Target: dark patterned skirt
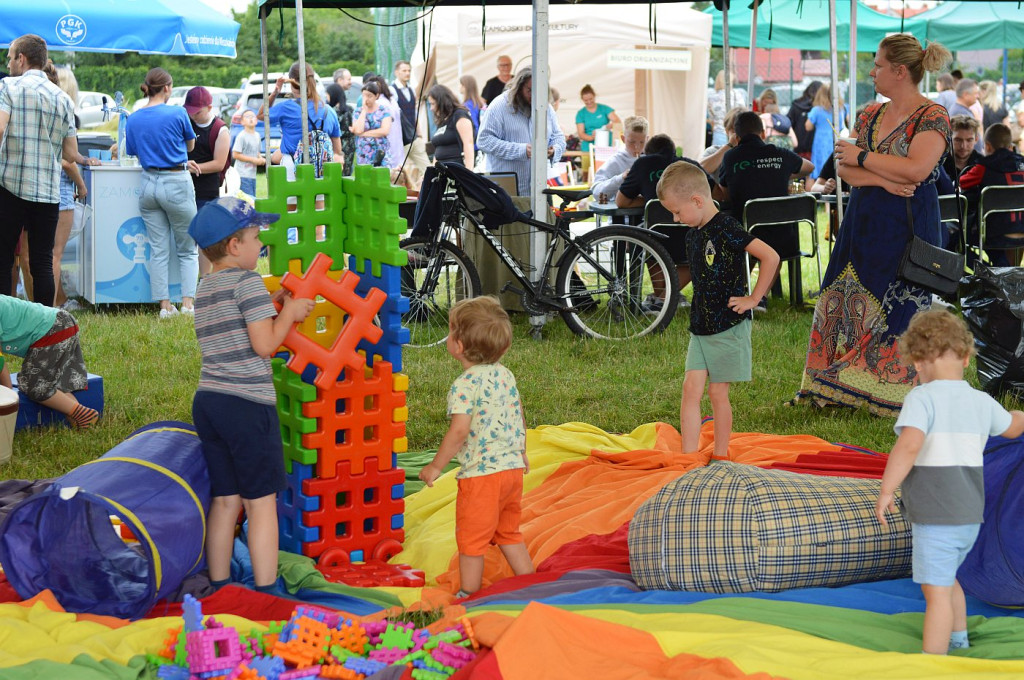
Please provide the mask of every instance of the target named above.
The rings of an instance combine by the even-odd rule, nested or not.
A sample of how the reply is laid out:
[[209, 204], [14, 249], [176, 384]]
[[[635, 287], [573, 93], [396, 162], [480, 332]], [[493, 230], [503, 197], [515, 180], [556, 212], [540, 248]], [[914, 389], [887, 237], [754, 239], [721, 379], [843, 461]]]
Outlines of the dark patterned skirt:
[[[21, 369], [18, 374], [18, 389], [32, 400], [38, 402], [44, 401], [53, 396], [57, 391], [70, 392], [86, 389], [88, 384], [88, 375], [77, 332], [70, 337], [52, 345], [29, 349], [26, 353]], [[63, 310], [58, 310], [55, 322], [47, 334], [48, 335], [76, 326], [76, 321], [72, 315]]]
[[911, 199], [901, 198], [876, 187], [854, 188], [824, 279], [822, 292], [815, 308], [805, 368], [798, 397], [812, 399], [815, 404], [865, 408], [875, 415], [897, 416], [906, 395], [916, 382], [916, 371], [901, 361], [897, 341], [916, 312], [931, 306], [931, 293], [907, 284], [897, 276], [900, 260], [910, 238], [906, 202], [910, 200], [915, 234], [933, 244], [941, 243], [937, 192], [933, 183], [919, 187]]

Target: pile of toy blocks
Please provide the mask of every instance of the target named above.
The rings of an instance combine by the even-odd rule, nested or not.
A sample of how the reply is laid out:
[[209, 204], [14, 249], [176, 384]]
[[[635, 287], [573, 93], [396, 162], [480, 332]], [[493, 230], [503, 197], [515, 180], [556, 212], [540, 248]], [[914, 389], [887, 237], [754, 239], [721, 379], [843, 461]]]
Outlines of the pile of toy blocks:
[[313, 606], [297, 606], [288, 622], [272, 622], [267, 631], [254, 630], [242, 635], [235, 628], [222, 626], [211, 616], [203, 623], [200, 603], [187, 594], [183, 607], [183, 627], [171, 630], [162, 651], [148, 657], [149, 663], [158, 666], [157, 676], [166, 680], [296, 680], [304, 678], [340, 678], [346, 680], [360, 680], [393, 665], [408, 666], [415, 680], [445, 680], [476, 657], [477, 644], [468, 618], [438, 634], [406, 624], [385, 621], [365, 622], [341, 617], [339, 613]]
[[[283, 167], [268, 169], [269, 199], [257, 200], [257, 210], [281, 214], [281, 219], [260, 236], [268, 250], [270, 274], [263, 279], [272, 293], [282, 287], [294, 296], [316, 299], [314, 312], [283, 341], [286, 359], [276, 358], [273, 363], [289, 487], [279, 497], [280, 548], [316, 558], [331, 550], [330, 579], [343, 581], [358, 580], [360, 585], [423, 585], [422, 573], [383, 564], [400, 551], [404, 533], [404, 471], [398, 467], [397, 454], [406, 451], [405, 435], [407, 376], [402, 373], [402, 345], [408, 341], [408, 330], [401, 327], [402, 314], [408, 311], [408, 299], [401, 296], [400, 273], [408, 258], [398, 245], [407, 225], [398, 215], [398, 205], [405, 201], [406, 189], [390, 185], [388, 169], [357, 165], [354, 177], [342, 177], [340, 164], [325, 164], [323, 178], [314, 177], [312, 165], [296, 166], [296, 181], [287, 181]], [[365, 572], [345, 567], [346, 563], [379, 561], [371, 584]]]

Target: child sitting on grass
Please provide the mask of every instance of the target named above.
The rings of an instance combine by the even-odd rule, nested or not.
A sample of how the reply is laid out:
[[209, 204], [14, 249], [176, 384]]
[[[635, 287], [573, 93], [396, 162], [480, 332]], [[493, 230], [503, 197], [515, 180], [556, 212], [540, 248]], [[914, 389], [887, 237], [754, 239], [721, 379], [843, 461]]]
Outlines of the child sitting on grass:
[[[71, 425], [77, 428], [88, 428], [100, 418], [97, 410], [81, 405], [71, 392], [88, 389], [88, 375], [78, 336], [78, 326], [74, 317], [67, 311], [0, 294], [0, 349], [4, 353], [24, 358], [18, 377], [18, 389], [31, 400], [64, 414]], [[11, 389], [12, 383], [9, 367], [4, 363], [0, 376], [0, 384]]]
[[525, 448], [527, 427], [514, 375], [499, 361], [511, 345], [512, 328], [507, 314], [493, 296], [461, 300], [450, 311], [447, 350], [465, 369], [451, 387], [448, 398], [449, 428], [432, 462], [421, 470], [419, 478], [429, 486], [441, 475], [444, 467], [457, 455], [461, 468], [457, 475], [456, 527], [461, 589], [456, 597], [465, 597], [481, 589], [485, 554], [488, 545], [497, 544], [516, 575], [533, 573], [534, 566], [520, 532], [521, 504], [524, 474], [530, 470]]
[[[705, 172], [698, 166], [684, 161], [678, 161], [667, 167], [657, 185], [657, 195], [663, 206], [673, 214], [675, 222], [693, 227], [686, 231], [686, 251], [690, 264], [694, 293], [690, 313], [690, 339], [686, 357], [680, 411], [683, 454], [698, 451], [701, 420], [700, 405], [706, 381], [710, 380], [708, 391], [714, 418], [714, 458], [727, 459], [732, 426], [732, 411], [729, 399], [729, 383], [750, 381], [752, 372], [751, 311], [767, 292], [778, 270], [780, 259], [775, 250], [749, 233], [734, 219], [718, 211], [712, 199]], [[747, 294], [747, 269], [745, 253], [760, 261], [760, 274], [753, 294]]]
[[887, 460], [875, 513], [882, 524], [887, 526], [886, 511], [895, 512], [894, 490], [902, 484], [902, 505], [912, 529], [912, 555], [913, 581], [920, 584], [926, 601], [923, 631], [923, 653], [944, 655], [950, 650], [969, 647], [965, 595], [955, 576], [977, 538], [984, 511], [983, 453], [988, 436], [997, 435], [1014, 439], [1024, 433], [1024, 411], [1007, 412], [994, 398], [971, 387], [962, 376], [974, 351], [974, 339], [961, 320], [943, 308], [916, 313], [899, 342], [903, 359], [912, 361], [921, 383], [907, 394], [894, 429], [899, 437]]
[[276, 494], [286, 487], [283, 451], [270, 359], [292, 327], [312, 313], [314, 300], [291, 297], [283, 289], [274, 297], [284, 303], [278, 313], [260, 275], [254, 272], [261, 248], [260, 225], [268, 225], [280, 218], [278, 214], [258, 213], [245, 201], [234, 197], [222, 197], [204, 205], [190, 224], [189, 233], [212, 263], [212, 271], [200, 281], [196, 297], [195, 329], [202, 357], [201, 375], [193, 403], [193, 420], [209, 470], [211, 502], [207, 525], [206, 556], [212, 586], [220, 587], [229, 583], [236, 522], [243, 506], [248, 520], [248, 542], [256, 591], [274, 592], [278, 568], [278, 528]]

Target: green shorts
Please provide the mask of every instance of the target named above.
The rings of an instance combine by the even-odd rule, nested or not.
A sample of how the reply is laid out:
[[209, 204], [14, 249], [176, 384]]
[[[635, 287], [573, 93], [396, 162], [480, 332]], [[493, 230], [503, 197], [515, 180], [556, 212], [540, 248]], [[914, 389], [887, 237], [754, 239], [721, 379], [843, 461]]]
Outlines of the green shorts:
[[685, 371], [700, 370], [708, 372], [710, 383], [726, 383], [751, 381], [752, 375], [751, 321], [747, 319], [722, 332], [711, 335], [691, 335], [688, 347], [685, 367]]

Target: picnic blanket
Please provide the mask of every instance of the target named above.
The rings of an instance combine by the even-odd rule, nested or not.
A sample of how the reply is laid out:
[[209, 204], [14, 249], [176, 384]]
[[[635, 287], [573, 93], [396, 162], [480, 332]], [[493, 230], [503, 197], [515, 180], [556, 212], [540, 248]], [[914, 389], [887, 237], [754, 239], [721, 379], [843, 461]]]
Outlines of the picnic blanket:
[[[971, 647], [944, 658], [919, 654], [924, 601], [917, 586], [905, 579], [823, 588], [737, 595], [639, 589], [630, 574], [626, 536], [635, 509], [668, 482], [710, 461], [711, 427], [706, 424], [700, 453], [682, 456], [678, 432], [666, 424], [648, 423], [625, 435], [614, 435], [583, 423], [531, 429], [527, 441], [532, 469], [525, 482], [523, 533], [539, 570], [533, 575], [507, 578], [507, 568], [489, 555], [484, 573], [488, 587], [446, 612], [452, 617], [466, 612], [489, 651], [457, 677], [502, 678], [837, 678], [1024, 678], [1024, 622], [1021, 610], [1001, 609], [970, 598], [968, 602]], [[172, 604], [160, 603], [151, 613], [159, 617], [129, 622], [64, 613], [54, 602], [41, 598], [33, 602], [0, 604], [0, 676], [14, 680], [60, 677], [65, 680], [148, 677], [140, 656], [161, 648], [168, 629], [180, 623]], [[382, 617], [392, 606], [451, 606], [458, 578], [454, 533], [455, 480], [451, 474], [406, 498], [406, 549], [393, 560], [425, 569], [426, 588], [346, 588], [317, 577], [310, 559], [282, 554], [281, 581], [292, 597], [309, 601], [336, 598], [334, 607], [366, 617]], [[730, 445], [730, 461], [770, 467], [783, 465], [830, 474], [845, 466], [864, 477], [879, 476], [879, 454], [834, 444], [815, 438], [736, 433]], [[275, 618], [295, 603], [278, 599], [255, 601], [253, 591], [231, 586], [204, 600], [204, 611], [241, 630]], [[14, 599], [0, 584], [0, 599]]]

